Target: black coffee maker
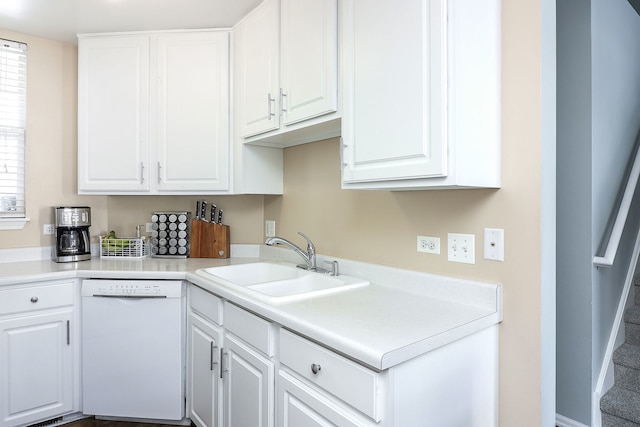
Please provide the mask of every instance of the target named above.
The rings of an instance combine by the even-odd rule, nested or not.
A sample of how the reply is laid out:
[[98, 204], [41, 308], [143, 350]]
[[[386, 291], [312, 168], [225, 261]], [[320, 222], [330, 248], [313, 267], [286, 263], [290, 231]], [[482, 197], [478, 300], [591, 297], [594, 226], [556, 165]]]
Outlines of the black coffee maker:
[[55, 207], [55, 247], [52, 259], [56, 262], [71, 262], [91, 259], [91, 250], [89, 228], [91, 224], [91, 211], [90, 207]]

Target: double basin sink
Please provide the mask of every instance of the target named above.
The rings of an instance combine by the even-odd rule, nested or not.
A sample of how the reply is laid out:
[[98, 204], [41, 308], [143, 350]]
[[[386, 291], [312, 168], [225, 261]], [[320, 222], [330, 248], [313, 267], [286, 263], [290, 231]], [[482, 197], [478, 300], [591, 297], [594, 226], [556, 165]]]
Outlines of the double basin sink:
[[292, 264], [269, 262], [256, 262], [252, 263], [207, 268], [198, 270], [197, 273], [218, 283], [231, 287], [235, 290], [272, 304], [285, 303], [334, 293], [369, 285], [369, 281], [342, 275], [332, 276], [299, 268]]

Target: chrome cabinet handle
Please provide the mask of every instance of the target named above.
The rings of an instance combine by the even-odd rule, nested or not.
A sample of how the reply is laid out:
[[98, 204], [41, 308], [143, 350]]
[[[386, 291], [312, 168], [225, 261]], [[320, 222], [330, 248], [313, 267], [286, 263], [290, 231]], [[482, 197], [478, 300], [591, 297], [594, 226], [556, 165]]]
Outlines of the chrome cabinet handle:
[[161, 183], [161, 173], [162, 167], [160, 162], [157, 162], [157, 175], [158, 173], [157, 182], [160, 183]]
[[228, 352], [224, 352], [223, 348], [220, 348], [220, 377], [222, 380], [224, 372], [228, 372], [229, 368], [227, 367], [225, 370], [224, 365], [224, 356], [228, 356]]
[[341, 171], [345, 169], [348, 165], [345, 160], [344, 155], [344, 151], [347, 146], [343, 141], [343, 139], [341, 136], [340, 141], [340, 165]]
[[30, 301], [33, 303], [37, 303], [39, 299], [38, 298], [37, 296], [32, 296], [34, 297], [31, 297]]
[[311, 366], [311, 370], [314, 375], [317, 375], [321, 370], [321, 365], [317, 364], [312, 364]]
[[286, 102], [285, 104], [285, 99], [289, 100], [288, 99], [287, 96], [288, 96], [286, 92], [282, 90], [282, 87], [280, 90], [280, 105], [281, 111], [282, 113], [286, 113], [288, 111], [286, 107], [285, 109]]
[[270, 120], [275, 116], [275, 112], [273, 111], [276, 109], [271, 107], [273, 102], [274, 106], [275, 107], [275, 101], [276, 101], [275, 97], [272, 97], [270, 92], [269, 94], [268, 92], [268, 120]]
[[140, 182], [143, 183], [144, 183], [144, 169], [145, 167], [143, 162], [140, 162]]
[[215, 342], [211, 342], [210, 355], [210, 370], [213, 371], [218, 364], [218, 363], [215, 359], [215, 355], [217, 355], [217, 352], [218, 348], [215, 344]]

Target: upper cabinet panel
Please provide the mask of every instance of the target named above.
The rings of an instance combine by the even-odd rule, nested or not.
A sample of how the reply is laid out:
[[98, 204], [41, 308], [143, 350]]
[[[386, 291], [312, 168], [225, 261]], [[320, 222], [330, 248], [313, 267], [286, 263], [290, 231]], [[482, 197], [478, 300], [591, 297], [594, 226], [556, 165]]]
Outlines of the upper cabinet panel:
[[338, 75], [337, 0], [282, 0], [281, 25], [281, 45], [282, 49], [281, 72], [281, 110], [284, 124], [289, 125], [315, 117], [338, 111]]
[[343, 188], [366, 189], [411, 189], [500, 187], [500, 0], [404, 0], [401, 8], [394, 0], [344, 0], [341, 7], [343, 76], [342, 158], [343, 162]]
[[240, 92], [236, 96], [242, 106], [243, 115], [234, 119], [241, 120], [241, 134], [246, 137], [270, 131], [279, 128], [280, 118], [278, 111], [280, 90], [279, 75], [279, 17], [280, 9], [278, 0], [271, 0], [264, 3], [250, 14], [242, 23], [235, 28], [234, 37], [234, 42], [236, 46], [236, 68], [238, 72], [237, 77], [240, 83]]
[[234, 95], [241, 106], [235, 119], [241, 121], [240, 134], [244, 142], [277, 146], [287, 146], [339, 135], [339, 129], [338, 11], [337, 0], [267, 0], [234, 28], [235, 60], [235, 76], [241, 83]]
[[159, 35], [157, 39], [157, 63], [155, 80], [156, 84], [156, 134], [158, 174], [157, 186], [159, 192], [228, 190], [229, 183], [229, 34], [224, 32]]
[[78, 182], [80, 191], [149, 191], [149, 84], [149, 37], [132, 35], [115, 38], [92, 38], [80, 39], [79, 45], [78, 102]]
[[79, 89], [78, 186], [80, 194], [200, 194], [228, 192], [230, 188], [229, 31], [203, 30], [185, 32], [85, 35], [79, 37]]

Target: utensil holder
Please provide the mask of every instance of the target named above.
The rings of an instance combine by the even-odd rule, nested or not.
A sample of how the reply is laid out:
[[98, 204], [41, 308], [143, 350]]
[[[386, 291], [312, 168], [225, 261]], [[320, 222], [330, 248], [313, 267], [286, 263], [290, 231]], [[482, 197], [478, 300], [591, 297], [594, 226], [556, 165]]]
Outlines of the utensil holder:
[[191, 234], [190, 257], [195, 258], [230, 258], [230, 227], [225, 225], [207, 222], [195, 219], [191, 221]]

